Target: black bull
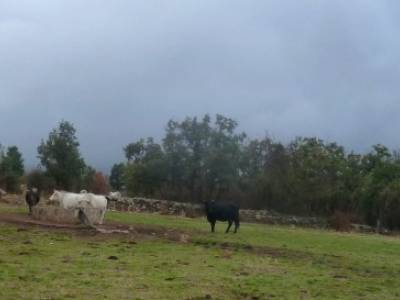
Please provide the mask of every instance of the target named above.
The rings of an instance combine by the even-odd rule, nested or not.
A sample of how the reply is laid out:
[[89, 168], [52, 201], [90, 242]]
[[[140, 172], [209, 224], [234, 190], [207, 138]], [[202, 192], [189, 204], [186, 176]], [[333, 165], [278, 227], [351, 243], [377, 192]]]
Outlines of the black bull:
[[214, 232], [215, 230], [215, 225], [216, 221], [228, 221], [228, 226], [225, 233], [228, 233], [231, 227], [233, 222], [235, 223], [234, 233], [236, 233], [240, 225], [239, 216], [239, 208], [237, 205], [233, 204], [218, 203], [214, 201], [205, 201], [205, 207], [207, 219], [211, 226], [211, 231]]
[[38, 204], [40, 200], [40, 193], [38, 190], [34, 189], [28, 189], [26, 192], [25, 199], [27, 204], [29, 208], [29, 214], [32, 214], [32, 207]]

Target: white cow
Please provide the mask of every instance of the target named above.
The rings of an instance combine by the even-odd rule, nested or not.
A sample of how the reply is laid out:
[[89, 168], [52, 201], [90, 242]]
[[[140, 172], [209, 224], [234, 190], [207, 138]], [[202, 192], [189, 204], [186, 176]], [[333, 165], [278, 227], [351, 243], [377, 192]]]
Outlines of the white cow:
[[107, 198], [111, 200], [117, 201], [121, 200], [122, 195], [121, 194], [119, 191], [114, 191], [116, 192], [110, 192]]
[[90, 193], [85, 192], [83, 193], [75, 193], [60, 191], [55, 190], [53, 194], [49, 199], [52, 202], [58, 203], [59, 206], [65, 209], [72, 209], [83, 210], [87, 208], [92, 208], [100, 210], [100, 218], [99, 223], [102, 224], [106, 210], [107, 206], [107, 199], [105, 196], [97, 195]]

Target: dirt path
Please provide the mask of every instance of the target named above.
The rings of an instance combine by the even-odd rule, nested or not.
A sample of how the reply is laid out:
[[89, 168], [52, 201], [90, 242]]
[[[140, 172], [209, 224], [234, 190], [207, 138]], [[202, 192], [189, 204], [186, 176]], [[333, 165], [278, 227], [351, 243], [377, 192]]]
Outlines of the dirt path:
[[79, 235], [96, 235], [100, 234], [111, 238], [123, 235], [136, 236], [134, 237], [143, 239], [154, 238], [165, 238], [172, 241], [185, 243], [189, 241], [190, 237], [188, 233], [179, 230], [153, 225], [145, 225], [139, 224], [129, 225], [116, 222], [107, 222], [104, 224], [91, 227], [78, 224], [65, 224], [33, 219], [32, 217], [26, 214], [14, 213], [8, 213], [0, 212], [0, 224], [12, 224], [24, 229], [35, 228], [40, 228], [48, 230], [54, 230], [73, 233]]
[[26, 215], [18, 213], [8, 213], [0, 212], [0, 223], [6, 223], [25, 226], [29, 225], [34, 226], [46, 227], [55, 228], [70, 228], [72, 229], [78, 226], [75, 225], [67, 224], [62, 224], [49, 222], [36, 220], [32, 219], [29, 215]]

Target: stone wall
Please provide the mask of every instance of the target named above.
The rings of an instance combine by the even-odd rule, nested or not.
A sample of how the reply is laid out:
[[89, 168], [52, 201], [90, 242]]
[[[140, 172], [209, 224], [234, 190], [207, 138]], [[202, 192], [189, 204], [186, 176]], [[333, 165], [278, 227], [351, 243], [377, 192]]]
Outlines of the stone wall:
[[0, 202], [13, 205], [21, 205], [25, 204], [25, 200], [23, 195], [19, 194], [3, 194], [0, 198]]
[[307, 227], [324, 228], [328, 226], [327, 220], [322, 218], [312, 217], [306, 217], [287, 215], [277, 213], [273, 211], [265, 210], [249, 210], [240, 210], [240, 216], [241, 220], [245, 222], [260, 223], [269, 224], [292, 225]]
[[108, 209], [119, 211], [145, 212], [165, 214], [166, 215], [177, 215], [187, 217], [199, 217], [204, 215], [204, 208], [200, 205], [195, 205], [187, 203], [143, 198], [136, 197], [132, 198], [123, 197], [121, 199], [108, 202]]
[[[135, 197], [135, 198], [122, 197], [121, 199], [109, 202], [109, 209], [119, 211], [145, 212], [165, 214], [166, 215], [176, 215], [188, 217], [200, 217], [205, 216], [204, 207], [201, 205], [162, 200], [151, 199]], [[325, 219], [312, 217], [302, 217], [279, 214], [275, 212], [267, 210], [256, 210], [240, 209], [240, 217], [241, 221], [246, 222], [272, 224], [293, 225], [323, 228], [327, 227], [327, 223]]]

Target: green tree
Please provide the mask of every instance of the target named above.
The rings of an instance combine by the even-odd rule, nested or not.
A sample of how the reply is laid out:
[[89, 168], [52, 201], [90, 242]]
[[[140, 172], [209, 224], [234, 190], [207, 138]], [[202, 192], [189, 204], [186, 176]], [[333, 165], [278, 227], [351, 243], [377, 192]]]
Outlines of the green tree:
[[[390, 152], [388, 148], [382, 145], [374, 145], [373, 150], [362, 158], [361, 167], [362, 165], [363, 179], [362, 186], [359, 193], [360, 201], [360, 209], [366, 220], [370, 225], [375, 225], [379, 227], [388, 225], [387, 219], [389, 214], [389, 207], [393, 212], [393, 203], [396, 203], [395, 198], [400, 195], [399, 191], [400, 173], [400, 161], [398, 157]], [[395, 225], [400, 227], [400, 221]]]
[[[135, 160], [129, 160], [125, 169], [124, 180], [128, 193], [133, 196], [162, 196], [162, 186], [165, 181], [165, 165], [164, 154], [160, 145], [154, 142], [153, 138], [148, 138], [146, 142], [143, 140], [138, 141], [143, 145], [140, 156], [136, 156]], [[134, 142], [130, 145], [136, 144]]]
[[221, 115], [217, 115], [212, 129], [210, 133], [208, 150], [206, 153], [206, 163], [205, 161], [206, 170], [207, 198], [216, 198], [217, 200], [227, 198], [232, 198], [237, 190], [238, 181], [240, 173], [240, 161], [243, 149], [243, 143], [246, 137], [245, 133], [236, 133], [236, 130], [238, 123], [232, 119], [225, 117]]
[[81, 182], [80, 187], [79, 189], [83, 189], [89, 191], [90, 191], [92, 186], [93, 186], [95, 178], [96, 170], [92, 167], [88, 165], [87, 164], [84, 168]]
[[187, 187], [187, 182], [186, 180], [189, 167], [187, 162], [189, 161], [190, 154], [185, 144], [183, 136], [181, 132], [180, 123], [171, 119], [167, 124], [166, 129], [166, 134], [163, 140], [163, 147], [165, 155], [166, 165], [166, 184], [168, 193], [167, 198], [178, 201], [182, 201], [186, 199]]
[[124, 150], [125, 156], [127, 158], [128, 162], [134, 161], [135, 162], [139, 161], [142, 159], [145, 152], [145, 143], [144, 139], [140, 139], [139, 141], [132, 143], [128, 144], [123, 150]]
[[342, 180], [342, 175], [346, 166], [346, 156], [343, 147], [339, 146], [335, 143], [326, 143], [322, 140], [317, 138], [298, 138], [289, 145], [290, 165], [290, 170], [289, 179], [291, 188], [291, 192], [289, 200], [291, 208], [298, 212], [313, 214], [319, 214], [330, 215], [334, 210], [340, 196], [340, 192], [339, 188]]
[[4, 155], [4, 151], [1, 151], [0, 168], [0, 172], [1, 180], [6, 189], [12, 192], [18, 191], [19, 187], [20, 180], [24, 173], [24, 167], [22, 155], [16, 146], [8, 147], [6, 152]]
[[112, 188], [113, 189], [120, 192], [123, 187], [124, 183], [123, 177], [124, 179], [124, 169], [125, 167], [123, 163], [118, 163], [120, 164], [114, 164], [111, 170], [111, 173], [109, 179], [110, 184]]
[[200, 121], [198, 118], [186, 118], [183, 122], [169, 121], [167, 126], [166, 133], [163, 143], [167, 167], [167, 178], [168, 190], [174, 192], [173, 198], [177, 200], [185, 200], [200, 201], [209, 198], [219, 198], [228, 197], [236, 188], [236, 183], [239, 172], [239, 164], [242, 145], [245, 135], [235, 133], [237, 123], [233, 120], [225, 117], [221, 115], [217, 115], [213, 124], [209, 115], [205, 115]]
[[55, 188], [55, 183], [53, 179], [47, 176], [45, 172], [43, 170], [39, 169], [34, 169], [27, 173], [25, 179], [26, 179], [26, 183], [28, 187], [33, 187], [37, 188], [41, 191], [45, 191], [50, 192]]
[[3, 159], [2, 162], [4, 170], [8, 173], [16, 176], [21, 177], [24, 173], [24, 165], [22, 155], [16, 146], [10, 146], [12, 147], [8, 147], [6, 154]]
[[80, 187], [85, 165], [84, 161], [79, 151], [79, 144], [74, 126], [69, 122], [63, 121], [59, 123], [58, 127], [52, 130], [49, 134], [47, 141], [42, 141], [38, 148], [38, 157], [42, 165], [46, 170], [48, 176], [54, 179], [57, 187], [68, 190], [73, 189], [77, 190]]
[[288, 176], [289, 170], [289, 157], [286, 148], [281, 143], [277, 143], [267, 137], [261, 140], [251, 140], [244, 148], [241, 160], [241, 176], [240, 181], [241, 189], [247, 195], [248, 201], [247, 205], [257, 208], [264, 208], [281, 210], [285, 210], [289, 194]]

